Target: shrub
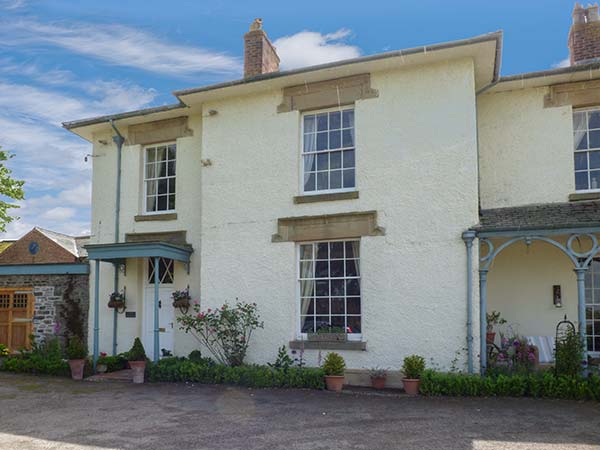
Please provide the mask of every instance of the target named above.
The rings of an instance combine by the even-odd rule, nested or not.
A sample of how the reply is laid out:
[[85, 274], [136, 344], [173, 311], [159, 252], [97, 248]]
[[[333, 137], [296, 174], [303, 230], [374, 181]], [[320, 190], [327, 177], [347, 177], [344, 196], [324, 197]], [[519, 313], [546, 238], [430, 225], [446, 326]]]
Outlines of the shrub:
[[422, 374], [425, 369], [425, 362], [424, 358], [418, 355], [410, 355], [412, 356], [405, 357], [403, 362], [402, 371], [406, 379], [420, 379]]
[[219, 363], [234, 366], [242, 365], [246, 354], [253, 331], [259, 328], [263, 328], [263, 324], [259, 319], [256, 303], [247, 303], [239, 302], [233, 307], [226, 304], [215, 310], [208, 309], [204, 313], [198, 304], [193, 304], [194, 314], [181, 316], [177, 318], [182, 330], [189, 332], [205, 346]]
[[78, 336], [72, 336], [69, 341], [66, 351], [67, 357], [70, 360], [79, 360], [87, 358], [87, 349], [85, 345]]
[[10, 350], [6, 345], [2, 344], [0, 344], [0, 357], [4, 356], [8, 356], [10, 354]]
[[188, 359], [193, 362], [199, 362], [203, 360], [202, 354], [200, 350], [194, 350], [188, 355]]
[[294, 361], [288, 354], [285, 344], [278, 349], [277, 357], [274, 363], [268, 363], [267, 365], [275, 369], [280, 369], [285, 371], [289, 369], [293, 365]]
[[345, 362], [342, 356], [334, 352], [332, 352], [327, 354], [324, 361], [323, 368], [325, 372], [325, 375], [332, 376], [343, 376], [345, 368]]
[[536, 397], [579, 400], [600, 400], [600, 376], [591, 376], [587, 378], [577, 377], [557, 376], [550, 371], [538, 373], [514, 375], [481, 376], [452, 373], [443, 373], [430, 370], [424, 370], [421, 380], [420, 392], [425, 395], [434, 396], [446, 395], [451, 396], [487, 396]]
[[127, 361], [146, 361], [147, 357], [146, 358], [145, 350], [141, 341], [139, 338], [135, 338], [133, 345], [131, 349], [127, 354]]
[[583, 369], [582, 361], [583, 347], [582, 341], [580, 335], [570, 328], [565, 334], [556, 341], [555, 350], [555, 371], [557, 376], [561, 376], [561, 375], [573, 377], [581, 374]]
[[509, 374], [527, 374], [532, 372], [535, 368], [535, 347], [528, 344], [527, 340], [516, 335], [509, 337], [501, 337], [501, 343], [498, 351], [494, 350], [489, 356], [488, 375]]
[[97, 364], [104, 364], [107, 368], [107, 372], [113, 372], [125, 369], [127, 365], [127, 360], [122, 354], [115, 356], [102, 356], [98, 358]]
[[291, 367], [287, 370], [277, 369], [267, 366], [253, 365], [231, 366], [216, 363], [204, 357], [202, 362], [196, 362], [188, 359], [175, 357], [162, 359], [156, 364], [147, 364], [148, 379], [153, 382], [175, 381], [180, 382], [192, 382], [208, 384], [227, 384], [258, 388], [303, 388], [324, 389], [323, 370], [316, 368], [301, 368]]
[[68, 363], [63, 358], [62, 350], [58, 338], [53, 338], [45, 341], [39, 344], [32, 342], [32, 349], [29, 351], [23, 351], [18, 355], [6, 357], [2, 366], [1, 370], [10, 372], [42, 374], [67, 376], [71, 375]]

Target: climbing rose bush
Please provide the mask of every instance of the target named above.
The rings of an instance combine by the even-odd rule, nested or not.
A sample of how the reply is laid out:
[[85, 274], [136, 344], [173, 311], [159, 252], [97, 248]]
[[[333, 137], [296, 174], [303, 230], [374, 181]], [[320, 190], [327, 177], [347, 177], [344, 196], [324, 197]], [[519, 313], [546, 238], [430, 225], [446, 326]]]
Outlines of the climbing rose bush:
[[181, 329], [191, 334], [208, 349], [218, 363], [234, 366], [239, 366], [243, 364], [253, 331], [259, 328], [263, 328], [263, 322], [260, 321], [256, 303], [237, 302], [234, 307], [226, 304], [219, 308], [213, 310], [209, 308], [205, 311], [201, 311], [199, 303], [195, 302], [192, 306], [194, 312], [177, 318]]

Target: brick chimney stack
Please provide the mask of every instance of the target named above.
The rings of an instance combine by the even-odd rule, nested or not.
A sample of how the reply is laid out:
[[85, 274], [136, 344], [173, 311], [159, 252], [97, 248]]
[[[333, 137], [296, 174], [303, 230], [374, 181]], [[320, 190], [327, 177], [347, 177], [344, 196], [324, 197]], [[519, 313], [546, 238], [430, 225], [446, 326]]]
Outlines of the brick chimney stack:
[[259, 75], [279, 71], [279, 64], [280, 60], [276, 52], [275, 48], [269, 40], [266, 33], [262, 28], [262, 19], [258, 18], [250, 25], [250, 31], [244, 35], [244, 78], [250, 78]]
[[581, 4], [576, 2], [572, 13], [573, 22], [569, 33], [568, 44], [570, 52], [570, 64], [573, 65], [581, 64], [600, 59], [600, 24], [599, 7], [597, 3], [584, 8]]

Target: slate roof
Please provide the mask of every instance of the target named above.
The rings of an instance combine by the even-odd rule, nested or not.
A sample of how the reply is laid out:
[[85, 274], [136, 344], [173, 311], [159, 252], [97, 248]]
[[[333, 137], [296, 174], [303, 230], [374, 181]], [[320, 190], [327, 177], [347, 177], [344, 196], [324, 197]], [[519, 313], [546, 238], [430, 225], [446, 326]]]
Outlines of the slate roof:
[[600, 227], [600, 201], [583, 201], [579, 202], [541, 204], [482, 210], [480, 212], [480, 223], [472, 229], [479, 231], [517, 231], [522, 230], [576, 228], [591, 227]]
[[79, 237], [75, 237], [56, 232], [38, 227], [34, 228], [78, 258], [84, 258], [88, 255], [83, 246], [87, 244], [89, 240], [89, 236]]

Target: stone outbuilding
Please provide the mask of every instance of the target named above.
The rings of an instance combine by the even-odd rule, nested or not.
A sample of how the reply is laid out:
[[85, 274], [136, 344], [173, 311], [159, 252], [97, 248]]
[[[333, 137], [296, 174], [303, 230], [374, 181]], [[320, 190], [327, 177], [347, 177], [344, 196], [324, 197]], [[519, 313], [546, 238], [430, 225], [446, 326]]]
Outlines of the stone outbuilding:
[[38, 343], [49, 336], [56, 336], [63, 340], [72, 335], [79, 335], [83, 340], [87, 339], [87, 320], [89, 305], [88, 266], [86, 253], [83, 247], [90, 237], [74, 237], [36, 227], [22, 237], [5, 248], [0, 254], [0, 344], [6, 345], [13, 351], [23, 348], [29, 348], [31, 334]]

